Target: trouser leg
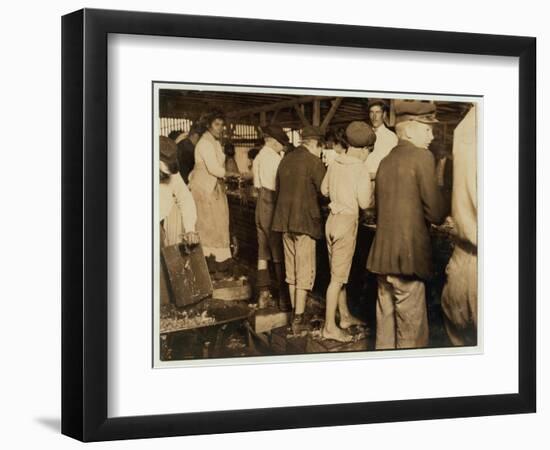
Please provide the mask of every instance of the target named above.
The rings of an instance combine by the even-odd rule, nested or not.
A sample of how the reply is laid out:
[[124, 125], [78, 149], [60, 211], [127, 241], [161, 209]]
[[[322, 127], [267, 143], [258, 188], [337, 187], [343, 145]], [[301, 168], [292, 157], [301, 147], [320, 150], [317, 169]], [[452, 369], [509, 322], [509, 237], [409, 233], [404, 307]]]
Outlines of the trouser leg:
[[305, 311], [307, 296], [308, 291], [303, 289], [297, 288], [296, 287], [295, 310], [295, 314], [298, 315], [303, 314]]
[[376, 349], [391, 349], [395, 348], [395, 336], [396, 330], [395, 317], [394, 300], [392, 290], [393, 290], [392, 285], [388, 283], [385, 275], [380, 275], [378, 278], [378, 294], [376, 312], [376, 317], [377, 321], [376, 328]]
[[394, 287], [395, 305], [396, 335], [396, 348], [412, 348], [427, 347], [429, 340], [429, 332], [425, 294], [425, 286], [423, 281], [415, 280], [408, 280], [397, 277], [387, 277]]
[[450, 341], [454, 346], [477, 345], [477, 311], [478, 307], [477, 296], [477, 256], [463, 250], [456, 245], [446, 269], [447, 281], [443, 290], [441, 303], [443, 312], [445, 327]]
[[290, 233], [283, 233], [283, 240], [282, 238], [284, 254], [285, 273], [286, 277], [285, 281], [288, 286], [289, 295], [292, 307], [295, 308], [296, 286], [296, 279], [295, 256], [296, 251], [295, 246], [294, 235]]
[[316, 270], [316, 244], [314, 239], [306, 235], [295, 235], [295, 247], [294, 260], [296, 287], [295, 308], [295, 314], [301, 314], [305, 311], [307, 295], [312, 288], [314, 283]]
[[465, 344], [464, 333], [457, 329], [451, 321], [444, 314], [444, 324], [447, 335], [450, 341], [453, 346], [464, 346]]

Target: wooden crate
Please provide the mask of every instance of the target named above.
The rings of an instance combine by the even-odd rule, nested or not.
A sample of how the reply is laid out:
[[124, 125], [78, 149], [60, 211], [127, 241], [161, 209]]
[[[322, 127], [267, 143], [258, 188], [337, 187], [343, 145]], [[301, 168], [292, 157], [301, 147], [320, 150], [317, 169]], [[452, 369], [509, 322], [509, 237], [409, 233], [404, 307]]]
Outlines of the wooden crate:
[[254, 332], [259, 333], [268, 332], [276, 328], [286, 327], [289, 323], [290, 319], [290, 312], [284, 312], [280, 311], [277, 307], [272, 307], [259, 310], [256, 310], [254, 320]]
[[161, 248], [162, 255], [164, 262], [163, 266], [166, 270], [170, 284], [174, 304], [178, 306], [186, 306], [194, 304], [204, 299], [212, 294], [212, 284], [211, 280], [202, 248], [200, 244], [191, 246], [182, 243]]
[[212, 296], [215, 300], [232, 301], [238, 301], [249, 300], [252, 295], [252, 289], [247, 279], [238, 279], [236, 280], [226, 280], [214, 281]]

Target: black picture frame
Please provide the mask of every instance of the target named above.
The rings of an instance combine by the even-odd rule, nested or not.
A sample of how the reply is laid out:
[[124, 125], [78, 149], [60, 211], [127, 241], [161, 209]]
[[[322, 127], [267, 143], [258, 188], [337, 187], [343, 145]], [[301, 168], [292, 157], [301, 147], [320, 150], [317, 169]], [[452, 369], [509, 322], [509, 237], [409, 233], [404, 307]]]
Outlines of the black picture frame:
[[[447, 32], [233, 18], [84, 9], [62, 17], [62, 433], [83, 441], [92, 441], [342, 425], [536, 412], [536, 38], [527, 37]], [[506, 394], [306, 406], [108, 418], [107, 413], [108, 386], [107, 373], [107, 276], [108, 262], [107, 197], [107, 37], [109, 33], [282, 43], [507, 56], [519, 57], [519, 256], [518, 324], [519, 330], [519, 392]]]

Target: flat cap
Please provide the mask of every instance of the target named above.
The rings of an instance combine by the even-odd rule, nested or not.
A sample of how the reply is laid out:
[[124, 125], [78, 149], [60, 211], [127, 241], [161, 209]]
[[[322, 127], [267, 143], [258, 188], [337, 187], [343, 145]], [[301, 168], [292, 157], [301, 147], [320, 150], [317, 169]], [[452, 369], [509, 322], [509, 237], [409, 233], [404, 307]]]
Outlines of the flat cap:
[[324, 134], [320, 127], [314, 126], [307, 126], [303, 128], [302, 133], [302, 139], [315, 138], [320, 138], [325, 135]]
[[276, 125], [270, 125], [261, 128], [263, 134], [266, 136], [272, 137], [284, 146], [288, 145], [290, 141], [289, 140], [288, 136], [280, 126]]
[[436, 118], [436, 107], [435, 103], [429, 101], [409, 100], [395, 100], [394, 106], [396, 117], [396, 124], [402, 122], [411, 120], [428, 124], [439, 122]]
[[374, 145], [376, 139], [376, 135], [370, 125], [363, 121], [352, 121], [347, 127], [345, 132], [347, 140], [351, 146], [356, 147], [365, 147]]

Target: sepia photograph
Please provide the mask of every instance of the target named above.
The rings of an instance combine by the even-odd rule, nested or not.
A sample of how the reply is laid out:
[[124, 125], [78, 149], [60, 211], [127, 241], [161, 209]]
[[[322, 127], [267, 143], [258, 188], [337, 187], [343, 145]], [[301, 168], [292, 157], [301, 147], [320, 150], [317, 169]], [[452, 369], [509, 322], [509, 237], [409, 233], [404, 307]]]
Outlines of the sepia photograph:
[[[297, 432], [307, 444], [327, 441], [318, 433], [337, 436], [329, 446], [341, 445], [338, 428], [368, 429], [370, 445], [387, 444], [387, 425], [406, 446], [413, 440], [402, 423], [444, 419], [429, 440], [437, 444], [460, 435], [456, 448], [470, 445], [474, 436], [486, 436], [488, 420], [500, 431], [505, 415], [536, 429], [538, 413], [538, 302], [540, 191], [537, 179], [538, 40], [512, 20], [491, 31], [493, 11], [459, 7], [449, 23], [432, 20], [414, 4], [379, 24], [353, 8], [332, 8], [328, 15], [305, 7], [255, 11], [231, 4], [199, 11], [121, 11], [87, 8], [62, 16], [61, 97], [48, 103], [61, 105], [61, 161], [49, 158], [48, 174], [61, 170], [61, 264], [61, 345], [61, 433], [85, 442], [204, 435], [201, 440], [258, 430], [271, 443], [274, 430], [288, 430], [295, 447]], [[473, 430], [456, 433], [465, 423], [466, 417]], [[60, 279], [47, 274], [44, 279], [58, 286]], [[50, 377], [59, 386], [59, 366]], [[19, 271], [28, 282], [30, 271]]]
[[298, 355], [319, 358], [453, 354], [481, 352], [481, 302], [478, 298], [478, 168], [483, 97], [409, 93], [153, 82], [153, 187], [153, 367], [184, 366], [191, 361], [237, 363]]

